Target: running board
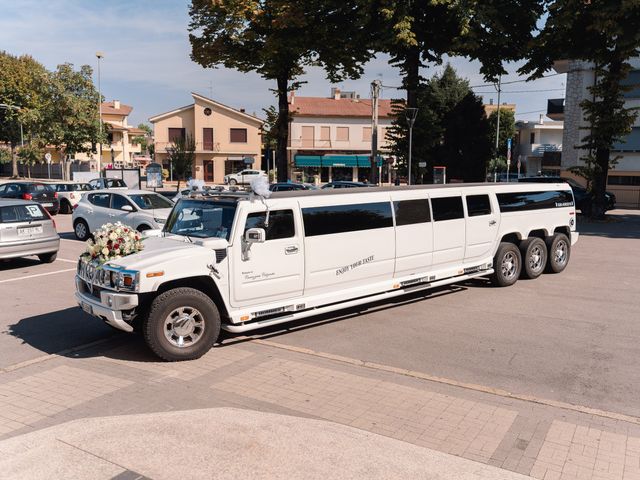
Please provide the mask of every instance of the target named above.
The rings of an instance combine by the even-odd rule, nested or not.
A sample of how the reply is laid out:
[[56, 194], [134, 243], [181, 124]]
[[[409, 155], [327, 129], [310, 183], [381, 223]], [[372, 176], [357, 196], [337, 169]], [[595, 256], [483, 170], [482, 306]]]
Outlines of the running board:
[[413, 292], [456, 283], [462, 281], [481, 276], [485, 276], [494, 273], [494, 270], [491, 268], [486, 270], [457, 276], [422, 284], [417, 284], [381, 293], [329, 305], [317, 307], [275, 318], [259, 321], [260, 320], [238, 324], [222, 324], [221, 329], [234, 333], [241, 333], [257, 329], [331, 312], [400, 296]]

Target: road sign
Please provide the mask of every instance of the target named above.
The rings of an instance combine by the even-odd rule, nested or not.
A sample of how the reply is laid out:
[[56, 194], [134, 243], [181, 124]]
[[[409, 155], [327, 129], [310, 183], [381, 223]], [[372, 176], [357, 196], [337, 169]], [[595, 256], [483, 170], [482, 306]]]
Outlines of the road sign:
[[512, 145], [512, 140], [513, 139], [509, 138], [507, 140], [507, 146], [508, 150], [510, 150]]
[[425, 168], [427, 166], [427, 162], [418, 162], [418, 166], [422, 168]]
[[52, 159], [51, 153], [47, 152], [45, 155], [45, 159], [48, 164], [50, 164]]

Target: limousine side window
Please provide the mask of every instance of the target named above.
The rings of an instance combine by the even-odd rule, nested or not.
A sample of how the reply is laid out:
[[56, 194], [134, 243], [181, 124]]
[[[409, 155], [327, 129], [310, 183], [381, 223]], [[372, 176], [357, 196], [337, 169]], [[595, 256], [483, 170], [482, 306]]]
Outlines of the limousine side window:
[[466, 200], [468, 216], [471, 217], [487, 215], [491, 215], [491, 206], [490, 201], [488, 195], [472, 195], [466, 197]]
[[306, 208], [302, 209], [305, 232], [305, 236], [309, 237], [314, 236], [382, 228], [393, 227], [393, 220], [390, 202], [377, 202], [375, 203], [344, 205], [338, 205]]
[[250, 213], [247, 218], [244, 231], [253, 228], [261, 228], [265, 229], [266, 235], [266, 241], [272, 240], [289, 238], [295, 236], [295, 230], [293, 214], [293, 210], [271, 210], [269, 216], [269, 222], [268, 227], [265, 226], [266, 212], [260, 212]]
[[396, 222], [396, 226], [400, 226], [421, 223], [427, 223], [431, 221], [430, 208], [428, 199], [417, 199], [415, 200], [394, 201], [394, 206]]
[[433, 211], [433, 216], [434, 222], [464, 218], [464, 214], [462, 201], [462, 197], [458, 196], [453, 197], [433, 198], [431, 200]]
[[574, 206], [573, 196], [571, 191], [538, 191], [536, 192], [524, 192], [502, 193], [497, 194], [500, 211], [504, 213], [518, 211], [522, 211], [551, 208], [571, 207]]

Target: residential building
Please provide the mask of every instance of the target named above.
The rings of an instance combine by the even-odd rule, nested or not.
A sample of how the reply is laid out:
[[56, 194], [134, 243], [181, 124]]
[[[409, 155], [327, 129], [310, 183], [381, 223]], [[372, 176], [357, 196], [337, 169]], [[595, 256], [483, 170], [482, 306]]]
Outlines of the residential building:
[[154, 127], [155, 159], [169, 169], [168, 150], [178, 138], [194, 137], [196, 158], [193, 167], [192, 177], [212, 183], [222, 183], [224, 175], [237, 172], [248, 167], [259, 167], [261, 152], [261, 131], [264, 121], [246, 113], [243, 108], [238, 110], [198, 94], [192, 93], [193, 103], [189, 105], [149, 118]]
[[[372, 143], [372, 100], [362, 99], [353, 92], [342, 92], [337, 88], [333, 88], [330, 97], [308, 97], [296, 96], [293, 91], [289, 99], [289, 106], [291, 115], [288, 150], [289, 178], [299, 181], [322, 182], [341, 180], [357, 181], [369, 178]], [[392, 124], [391, 100], [380, 99], [378, 113], [378, 149], [381, 153], [378, 159], [378, 166], [383, 167], [383, 156], [389, 145], [385, 135]]]
[[[553, 68], [559, 73], [567, 73], [566, 89], [564, 104], [560, 104], [560, 99], [551, 100], [548, 105], [548, 116], [564, 120], [563, 143], [564, 147], [561, 158], [561, 170], [563, 175], [573, 176], [567, 169], [584, 164], [582, 158], [589, 154], [586, 150], [577, 148], [590, 128], [581, 105], [582, 101], [593, 97], [589, 89], [596, 80], [593, 65], [582, 61], [558, 61]], [[615, 144], [611, 152], [611, 156], [620, 156], [618, 162], [613, 169], [609, 170], [607, 189], [616, 195], [617, 205], [640, 208], [640, 117], [633, 124], [632, 132], [622, 141]], [[626, 84], [635, 86], [629, 91], [625, 93], [626, 107], [640, 107], [640, 58], [636, 58], [631, 61], [633, 69], [626, 80]], [[585, 179], [575, 178], [583, 183]]]
[[538, 122], [520, 121], [516, 122], [517, 135], [513, 158], [513, 165], [512, 170], [516, 170], [518, 160], [521, 164], [520, 173], [530, 176], [542, 174], [547, 175], [560, 175], [563, 134], [563, 121], [544, 121], [542, 114]]

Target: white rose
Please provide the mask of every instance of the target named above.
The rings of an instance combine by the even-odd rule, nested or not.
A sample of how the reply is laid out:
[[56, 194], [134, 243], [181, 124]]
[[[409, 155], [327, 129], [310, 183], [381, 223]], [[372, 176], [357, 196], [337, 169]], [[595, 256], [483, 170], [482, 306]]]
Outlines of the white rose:
[[109, 252], [108, 248], [104, 247], [101, 251], [101, 253], [105, 256], [106, 256], [110, 253]]
[[109, 239], [113, 241], [117, 240], [118, 236], [115, 232], [111, 232], [113, 233], [109, 234]]

